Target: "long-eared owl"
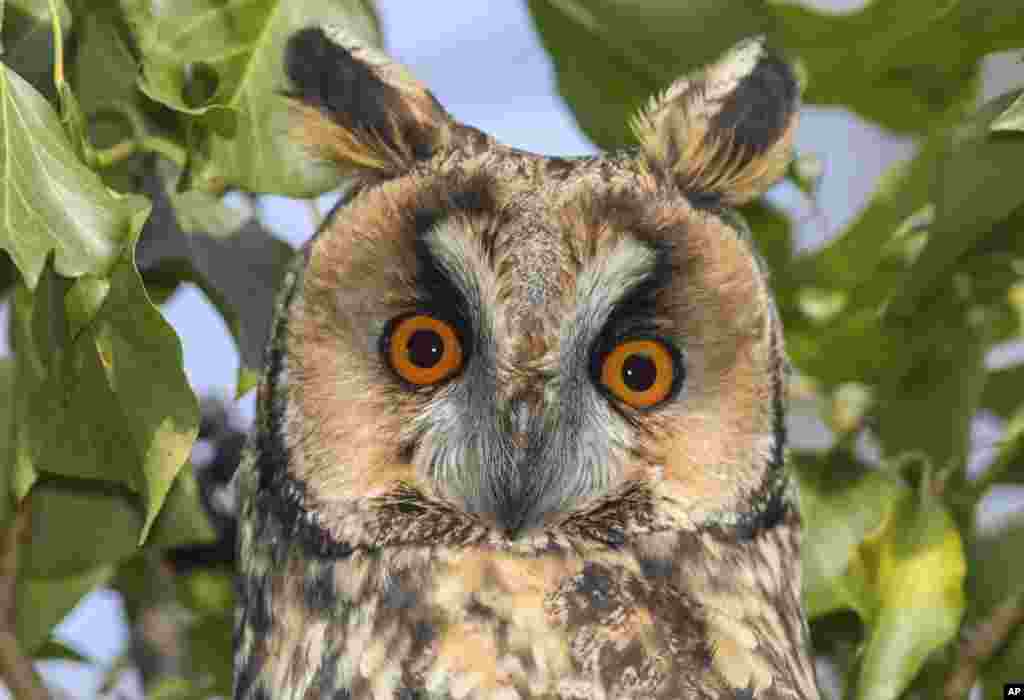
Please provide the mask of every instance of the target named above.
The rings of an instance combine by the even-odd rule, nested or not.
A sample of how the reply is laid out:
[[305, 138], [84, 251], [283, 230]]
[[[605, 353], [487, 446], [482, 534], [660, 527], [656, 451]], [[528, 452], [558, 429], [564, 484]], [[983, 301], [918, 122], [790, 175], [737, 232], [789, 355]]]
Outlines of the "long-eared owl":
[[289, 40], [285, 58], [298, 136], [316, 157], [337, 165], [355, 184], [298, 256], [282, 290], [258, 401], [258, 418], [238, 480], [242, 503], [235, 698], [271, 700], [332, 699], [567, 698], [818, 699], [800, 596], [799, 519], [784, 465], [786, 363], [780, 325], [763, 272], [742, 219], [729, 208], [760, 195], [787, 168], [800, 98], [793, 71], [755, 39], [747, 40], [702, 71], [673, 83], [632, 121], [636, 150], [582, 158], [547, 157], [511, 148], [456, 120], [406, 69], [334, 27], [301, 30]]

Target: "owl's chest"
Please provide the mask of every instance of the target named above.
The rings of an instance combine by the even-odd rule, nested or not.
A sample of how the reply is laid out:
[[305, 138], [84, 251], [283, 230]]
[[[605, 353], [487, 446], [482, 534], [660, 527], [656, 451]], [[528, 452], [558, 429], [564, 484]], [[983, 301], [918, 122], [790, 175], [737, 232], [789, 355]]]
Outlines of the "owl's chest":
[[645, 578], [628, 554], [609, 554], [592, 561], [566, 555], [520, 557], [488, 551], [442, 552], [416, 549], [372, 555], [357, 553], [344, 560], [330, 562], [293, 560], [266, 578], [273, 597], [263, 634], [253, 638], [267, 665], [260, 675], [271, 698], [406, 698], [700, 698], [721, 697], [726, 685], [712, 669], [710, 641], [697, 605], [668, 582]]

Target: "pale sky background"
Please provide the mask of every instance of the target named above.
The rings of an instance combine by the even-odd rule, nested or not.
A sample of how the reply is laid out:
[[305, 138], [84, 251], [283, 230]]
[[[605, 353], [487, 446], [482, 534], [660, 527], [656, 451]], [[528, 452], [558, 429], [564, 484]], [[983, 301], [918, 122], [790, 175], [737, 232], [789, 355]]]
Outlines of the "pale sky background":
[[[556, 94], [551, 65], [534, 32], [524, 2], [492, 2], [428, 3], [379, 0], [388, 52], [411, 68], [457, 119], [483, 129], [508, 144], [540, 153], [579, 155], [595, 150], [578, 131], [571, 115]], [[797, 137], [797, 149], [818, 154], [825, 168], [818, 206], [828, 217], [815, 216], [792, 187], [778, 186], [770, 195], [799, 216], [799, 246], [813, 248], [851, 219], [888, 165], [911, 154], [910, 145], [838, 110], [805, 108]], [[200, 395], [218, 392], [228, 397], [233, 391], [238, 358], [232, 341], [217, 313], [193, 287], [177, 293], [163, 310], [182, 338], [187, 374]], [[88, 597], [61, 625], [58, 636], [107, 666], [124, 651], [126, 643], [123, 616], [117, 595], [101, 590]], [[297, 246], [312, 233], [306, 204], [270, 197], [263, 211], [274, 232]], [[94, 696], [100, 675], [69, 663], [51, 662], [44, 665], [48, 680], [78, 699]], [[986, 97], [1009, 88], [1012, 57], [1001, 56], [987, 62]], [[853, 0], [820, 0], [806, 4], [852, 10], [864, 3]], [[0, 351], [6, 354], [6, 306], [0, 308]], [[239, 404], [243, 416], [252, 416], [254, 398], [252, 393]], [[981, 444], [989, 444], [995, 436], [983, 427], [976, 437]]]

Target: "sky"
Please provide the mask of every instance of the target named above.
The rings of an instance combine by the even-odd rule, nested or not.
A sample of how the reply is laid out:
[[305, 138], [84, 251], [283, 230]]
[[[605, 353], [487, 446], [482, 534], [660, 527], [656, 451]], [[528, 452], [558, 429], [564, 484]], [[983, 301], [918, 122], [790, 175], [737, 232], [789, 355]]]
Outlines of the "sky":
[[[540, 153], [578, 155], [595, 151], [575, 126], [573, 118], [557, 96], [550, 62], [540, 45], [523, 2], [415, 3], [399, 0], [379, 0], [388, 52], [411, 68], [458, 120], [481, 128], [509, 145]], [[798, 244], [803, 248], [815, 248], [851, 219], [888, 165], [910, 155], [912, 146], [840, 110], [804, 108], [796, 140], [798, 151], [817, 153], [825, 169], [817, 208], [828, 216], [816, 215], [792, 187], [778, 186], [769, 195], [796, 214], [801, 223]], [[188, 287], [175, 295], [163, 311], [182, 339], [187, 374], [198, 393], [232, 395], [238, 356], [224, 324], [197, 290]], [[108, 665], [124, 650], [126, 639], [118, 597], [106, 590], [89, 596], [59, 628], [61, 637]], [[262, 207], [265, 220], [276, 234], [297, 246], [313, 233], [306, 204], [270, 196]], [[50, 664], [45, 666], [48, 679], [75, 697], [90, 697], [98, 686], [98, 675], [67, 664]], [[999, 93], [1008, 59], [990, 61], [987, 94]], [[829, 6], [833, 9], [852, 9], [863, 3], [852, 0], [807, 3]], [[0, 352], [6, 354], [6, 307], [0, 308]], [[252, 416], [254, 398], [251, 392], [238, 406], [243, 417]], [[325, 210], [331, 198], [323, 198], [320, 202]]]

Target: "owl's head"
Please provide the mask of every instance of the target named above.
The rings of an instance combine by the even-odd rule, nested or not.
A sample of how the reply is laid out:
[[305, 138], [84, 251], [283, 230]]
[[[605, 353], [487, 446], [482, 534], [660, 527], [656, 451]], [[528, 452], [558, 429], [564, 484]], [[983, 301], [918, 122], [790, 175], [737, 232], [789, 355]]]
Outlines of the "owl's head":
[[513, 149], [455, 120], [407, 70], [338, 30], [311, 28], [292, 37], [286, 56], [300, 137], [312, 151], [354, 177], [353, 191], [309, 245], [284, 294], [263, 391], [260, 476], [327, 548], [369, 544], [484, 541], [512, 547], [552, 538], [614, 546], [640, 533], [715, 526], [757, 529], [779, 518], [785, 506], [785, 479], [781, 476], [785, 366], [780, 327], [763, 273], [740, 218], [728, 208], [756, 197], [788, 166], [799, 92], [791, 70], [755, 40], [746, 41], [699, 74], [677, 81], [635, 118], [636, 151], [585, 158], [548, 157]]

